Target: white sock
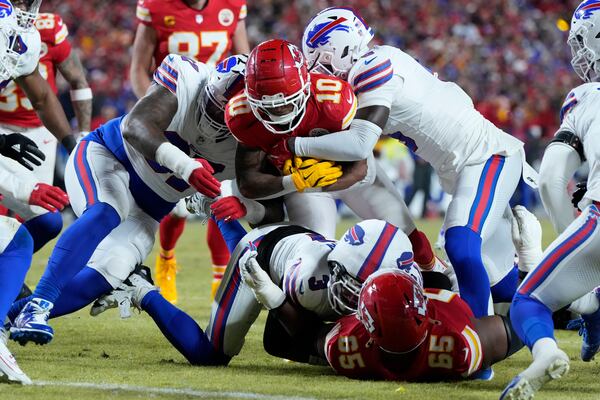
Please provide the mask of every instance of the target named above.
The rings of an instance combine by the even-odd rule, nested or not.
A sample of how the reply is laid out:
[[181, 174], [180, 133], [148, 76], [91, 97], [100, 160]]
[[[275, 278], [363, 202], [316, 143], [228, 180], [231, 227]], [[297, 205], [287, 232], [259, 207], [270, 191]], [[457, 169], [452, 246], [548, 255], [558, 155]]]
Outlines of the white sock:
[[600, 303], [595, 293], [591, 292], [571, 303], [568, 310], [579, 314], [585, 315], [594, 313], [600, 307]]
[[535, 342], [532, 348], [532, 354], [534, 361], [539, 358], [544, 356], [546, 354], [554, 352], [558, 350], [557, 344], [555, 340], [549, 337], [545, 337], [540, 339]]

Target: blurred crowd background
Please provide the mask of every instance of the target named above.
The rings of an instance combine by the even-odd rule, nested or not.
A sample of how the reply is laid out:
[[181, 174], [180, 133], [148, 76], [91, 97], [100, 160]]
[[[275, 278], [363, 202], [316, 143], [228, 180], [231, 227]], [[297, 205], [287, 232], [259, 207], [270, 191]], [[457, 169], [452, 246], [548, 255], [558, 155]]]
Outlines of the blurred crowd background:
[[[308, 0], [248, 0], [247, 28], [251, 46], [274, 36], [299, 44], [304, 27], [311, 16], [326, 6], [350, 6], [356, 9], [376, 31], [376, 41], [400, 47], [437, 73], [441, 79], [455, 81], [470, 94], [479, 110], [495, 124], [525, 142], [529, 161], [534, 164], [558, 126], [558, 111], [567, 92], [579, 82], [570, 67], [570, 52], [566, 42], [570, 18], [580, 0], [346, 0], [342, 1]], [[131, 46], [137, 23], [135, 19], [136, 0], [107, 1], [93, 0], [44, 0], [42, 10], [51, 10], [63, 17], [69, 28], [72, 42], [78, 47], [94, 93], [94, 128], [104, 121], [127, 111], [135, 101], [128, 79]], [[394, 171], [400, 175], [413, 173], [393, 164]], [[70, 108], [66, 89], [63, 96], [65, 108]], [[383, 146], [382, 153], [390, 152]], [[393, 150], [393, 158], [399, 158]]]

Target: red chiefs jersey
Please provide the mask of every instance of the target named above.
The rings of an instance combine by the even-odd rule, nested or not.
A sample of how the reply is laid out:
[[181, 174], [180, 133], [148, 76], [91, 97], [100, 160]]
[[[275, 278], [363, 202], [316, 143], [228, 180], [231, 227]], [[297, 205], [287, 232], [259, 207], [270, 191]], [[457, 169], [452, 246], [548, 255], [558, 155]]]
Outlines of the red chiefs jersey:
[[246, 97], [243, 93], [232, 98], [226, 107], [225, 120], [229, 129], [239, 142], [251, 148], [259, 148], [268, 154], [273, 146], [282, 139], [294, 136], [309, 136], [313, 133], [334, 132], [346, 129], [356, 114], [357, 101], [350, 84], [337, 78], [321, 74], [310, 73], [311, 83], [310, 96], [307, 102], [305, 114], [298, 127], [288, 134], [275, 134], [269, 131], [255, 116], [251, 110]]
[[391, 358], [384, 359], [385, 353], [373, 344], [365, 327], [354, 315], [341, 318], [327, 336], [325, 348], [327, 358], [331, 366], [340, 374], [354, 379], [380, 379], [406, 381], [434, 381], [465, 378], [480, 369], [483, 357], [481, 343], [472, 323], [473, 314], [469, 307], [457, 294], [444, 290], [425, 289], [425, 293], [429, 300], [428, 305], [430, 316], [435, 321], [422, 345], [403, 361]]
[[[63, 22], [61, 17], [55, 14], [47, 13], [41, 13], [36, 21], [36, 25], [41, 37], [41, 55], [38, 66], [40, 73], [48, 82], [56, 94], [57, 91], [55, 79], [57, 65], [63, 62], [69, 57], [71, 50], [71, 45], [67, 39], [68, 33], [67, 27]], [[43, 125], [38, 117], [25, 93], [12, 80], [0, 94], [0, 123], [26, 127], [38, 127]]]
[[170, 53], [182, 55], [195, 59], [212, 67], [229, 55], [232, 45], [232, 39], [238, 23], [246, 17], [246, 0], [209, 0], [206, 6], [201, 10], [197, 10], [190, 7], [182, 0], [138, 0], [136, 15], [139, 22], [153, 28], [157, 34], [157, 41], [154, 53], [155, 64], [159, 64]]

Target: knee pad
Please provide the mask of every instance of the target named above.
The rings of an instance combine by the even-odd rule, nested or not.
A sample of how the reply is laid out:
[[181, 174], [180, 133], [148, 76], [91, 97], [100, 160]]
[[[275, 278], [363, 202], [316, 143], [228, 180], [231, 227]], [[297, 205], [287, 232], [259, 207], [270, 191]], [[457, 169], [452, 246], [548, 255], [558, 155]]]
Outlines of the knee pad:
[[41, 248], [49, 241], [58, 236], [62, 229], [63, 225], [62, 217], [59, 212], [49, 212], [33, 218], [25, 222], [24, 224], [33, 239], [34, 252], [37, 252]]

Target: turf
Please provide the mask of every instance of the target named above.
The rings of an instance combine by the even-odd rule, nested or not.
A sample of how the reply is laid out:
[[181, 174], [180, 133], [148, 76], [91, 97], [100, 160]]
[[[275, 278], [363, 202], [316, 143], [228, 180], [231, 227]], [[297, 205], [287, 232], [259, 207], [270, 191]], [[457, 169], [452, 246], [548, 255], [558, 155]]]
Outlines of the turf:
[[[87, 309], [51, 322], [57, 334], [52, 343], [44, 347], [10, 345], [21, 366], [40, 386], [24, 387], [0, 385], [0, 399], [102, 399], [157, 398], [176, 399], [199, 398], [260, 398], [387, 399], [409, 400], [414, 399], [496, 399], [505, 385], [515, 374], [528, 365], [530, 354], [524, 350], [495, 367], [496, 377], [492, 382], [470, 382], [427, 384], [410, 384], [398, 382], [358, 382], [334, 375], [328, 368], [289, 363], [266, 355], [262, 349], [262, 330], [265, 312], [251, 330], [241, 353], [227, 368], [192, 367], [169, 345], [147, 315], [133, 315], [129, 320], [120, 320], [116, 310], [92, 319]], [[180, 297], [179, 306], [193, 316], [202, 326], [206, 326], [209, 310], [210, 263], [204, 237], [206, 228], [198, 223], [189, 223], [177, 249], [177, 256], [181, 269], [177, 277]], [[560, 344], [572, 358], [572, 370], [565, 379], [548, 385], [535, 399], [600, 399], [600, 381], [597, 377], [600, 367], [596, 361], [586, 364], [578, 360], [580, 339], [575, 332], [559, 332]], [[47, 247], [36, 257], [26, 283], [34, 285], [42, 271], [51, 248]], [[436, 239], [440, 221], [425, 221], [419, 224], [432, 240]], [[550, 238], [551, 226], [544, 224], [547, 244]], [[339, 233], [352, 222], [343, 220], [339, 227]], [[155, 253], [147, 261], [153, 267]], [[101, 385], [97, 389], [88, 384]]]

